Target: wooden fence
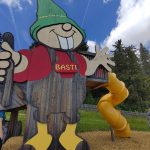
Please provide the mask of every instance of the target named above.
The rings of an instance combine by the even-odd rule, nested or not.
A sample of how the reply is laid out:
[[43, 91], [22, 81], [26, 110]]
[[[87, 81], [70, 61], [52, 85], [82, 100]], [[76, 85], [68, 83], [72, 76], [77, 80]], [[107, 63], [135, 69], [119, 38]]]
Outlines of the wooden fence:
[[[147, 115], [147, 113], [137, 112], [125, 111], [121, 110], [121, 113], [126, 116], [142, 116], [146, 117]], [[81, 110], [92, 111], [96, 111], [97, 113], [98, 110], [96, 105], [83, 104], [81, 108]]]

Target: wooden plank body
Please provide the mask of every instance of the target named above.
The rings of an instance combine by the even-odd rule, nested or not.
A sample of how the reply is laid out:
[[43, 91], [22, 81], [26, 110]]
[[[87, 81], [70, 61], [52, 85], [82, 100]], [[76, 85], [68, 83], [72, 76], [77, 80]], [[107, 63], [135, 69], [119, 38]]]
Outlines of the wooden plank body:
[[[10, 101], [9, 102], [7, 106], [2, 106], [0, 102], [0, 111], [11, 112], [16, 110], [14, 109], [18, 110], [21, 106], [22, 107], [26, 105], [26, 85], [28, 84], [24, 83], [22, 84], [14, 83], [12, 88], [11, 90], [11, 94], [9, 98]], [[0, 91], [1, 91], [0, 93], [3, 93], [2, 91], [4, 90], [4, 85], [1, 85], [0, 87]]]
[[[80, 118], [79, 119], [78, 111], [82, 104], [85, 98], [86, 94], [86, 77], [81, 77], [80, 73], [76, 73], [73, 78], [62, 78], [60, 74], [55, 72], [53, 68], [53, 70], [49, 76], [39, 81], [36, 81], [28, 82], [27, 89], [27, 98], [28, 102], [27, 113], [27, 118], [25, 134], [24, 139], [24, 143], [25, 143], [35, 135], [37, 134], [37, 121], [42, 123], [46, 123], [47, 125], [49, 134], [51, 134], [53, 138], [52, 144], [50, 145], [49, 150], [65, 150], [61, 145], [59, 142], [59, 138], [60, 136], [65, 130], [67, 124], [73, 124], [78, 122]], [[55, 50], [51, 49], [49, 49], [49, 54], [51, 58], [52, 62], [52, 67], [54, 67], [56, 60]], [[35, 149], [31, 146], [23, 146], [22, 149], [25, 150], [30, 150]], [[78, 150], [82, 150], [83, 148], [81, 142], [77, 149]], [[72, 56], [72, 60], [75, 59]]]

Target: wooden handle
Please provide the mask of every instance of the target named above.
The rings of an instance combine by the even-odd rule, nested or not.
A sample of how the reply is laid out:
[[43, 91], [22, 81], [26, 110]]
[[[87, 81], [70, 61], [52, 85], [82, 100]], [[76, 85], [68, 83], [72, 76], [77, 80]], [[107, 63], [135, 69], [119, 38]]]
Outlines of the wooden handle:
[[[9, 107], [7, 106], [11, 105], [11, 101], [12, 99], [11, 97], [13, 82], [14, 66], [14, 64], [13, 60], [10, 59], [9, 61], [10, 63], [9, 69], [7, 71], [7, 75], [5, 79], [5, 82], [3, 88], [2, 98], [1, 105], [4, 107]], [[12, 48], [13, 50], [14, 48], [14, 38], [12, 34], [8, 32], [7, 32], [3, 34], [2, 37], [3, 42], [8, 42], [9, 44]]]

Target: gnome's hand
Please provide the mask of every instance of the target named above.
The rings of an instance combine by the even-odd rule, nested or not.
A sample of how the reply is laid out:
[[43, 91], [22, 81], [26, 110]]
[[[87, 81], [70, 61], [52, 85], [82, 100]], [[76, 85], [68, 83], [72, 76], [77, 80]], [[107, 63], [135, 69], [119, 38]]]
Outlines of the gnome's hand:
[[112, 70], [109, 66], [110, 65], [115, 66], [115, 63], [111, 60], [109, 59], [114, 56], [111, 54], [107, 54], [107, 53], [109, 49], [106, 47], [101, 50], [100, 51], [99, 46], [96, 46], [96, 55], [94, 59], [93, 60], [89, 60], [85, 57], [84, 57], [86, 61], [87, 65], [86, 76], [90, 76], [94, 74], [96, 70], [99, 66], [99, 65], [103, 65], [110, 73]]
[[12, 59], [14, 62], [15, 67], [15, 71], [13, 72], [17, 73], [21, 72], [26, 69], [27, 65], [28, 65], [28, 61], [26, 57], [24, 56], [23, 56], [17, 52], [14, 51], [7, 42], [3, 42], [1, 46], [4, 51], [1, 51], [0, 54], [0, 82], [1, 82], [5, 80], [6, 73], [8, 68], [10, 64], [9, 63], [9, 59]]
[[9, 61], [8, 60], [11, 56], [12, 55], [8, 52], [0, 52], [0, 82], [3, 81], [4, 81], [4, 77], [6, 74], [6, 70], [9, 66]]
[[110, 65], [115, 66], [115, 63], [111, 60], [109, 59], [113, 57], [113, 56], [114, 55], [110, 54], [107, 53], [109, 49], [110, 48], [106, 47], [101, 50], [100, 51], [99, 46], [96, 46], [96, 55], [94, 59], [94, 61], [99, 62], [99, 64], [103, 65], [105, 68], [106, 69], [110, 72], [113, 70], [108, 66]]

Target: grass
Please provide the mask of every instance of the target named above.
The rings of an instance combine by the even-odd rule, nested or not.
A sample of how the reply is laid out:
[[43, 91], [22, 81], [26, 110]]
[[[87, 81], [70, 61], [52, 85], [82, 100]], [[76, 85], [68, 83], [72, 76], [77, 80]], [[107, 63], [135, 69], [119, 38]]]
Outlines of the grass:
[[80, 113], [80, 121], [77, 127], [78, 132], [83, 132], [92, 131], [105, 130], [105, 131], [109, 130], [110, 127], [106, 122], [99, 114], [98, 112], [86, 111], [81, 110]]
[[[94, 131], [100, 131], [98, 130], [106, 131], [110, 129], [110, 127], [100, 114], [97, 112], [85, 111], [81, 110], [80, 113], [81, 119], [78, 125], [78, 130], [79, 132]], [[141, 131], [150, 131], [150, 129], [148, 125], [147, 119], [146, 117], [134, 116], [126, 116], [127, 119], [129, 123], [132, 130]]]
[[[111, 128], [110, 127], [100, 114], [97, 112], [90, 111], [86, 111], [80, 110], [80, 118], [81, 118], [79, 123], [77, 127], [77, 131], [79, 132], [96, 131], [107, 131]], [[146, 117], [132, 116], [128, 116], [126, 117], [129, 123], [132, 130], [141, 131], [149, 131], [150, 133], [150, 127], [149, 129]], [[25, 122], [25, 115], [24, 111], [21, 111], [19, 114], [19, 120], [21, 120], [23, 125], [23, 130], [24, 132]], [[7, 114], [6, 117], [9, 121], [9, 114]]]
[[148, 126], [148, 122], [146, 117], [141, 117], [133, 116], [135, 117], [131, 116], [128, 116], [127, 119], [131, 127], [131, 129], [138, 131], [149, 131], [150, 133], [150, 127]]

